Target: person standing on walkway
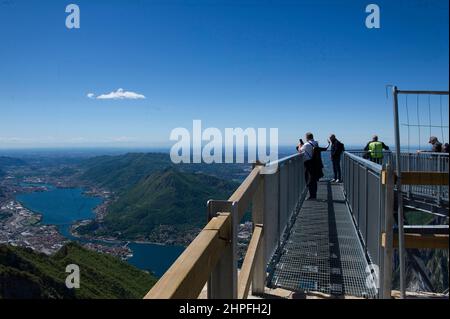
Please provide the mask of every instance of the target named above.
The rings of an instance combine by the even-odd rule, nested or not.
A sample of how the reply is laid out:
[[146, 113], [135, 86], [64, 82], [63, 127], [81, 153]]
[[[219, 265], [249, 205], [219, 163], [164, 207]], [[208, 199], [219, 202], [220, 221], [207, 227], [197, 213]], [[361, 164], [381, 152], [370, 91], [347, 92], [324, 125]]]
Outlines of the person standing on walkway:
[[368, 153], [368, 156], [371, 161], [376, 163], [378, 164], [382, 164], [383, 156], [383, 150], [389, 151], [389, 147], [387, 146], [382, 142], [380, 142], [377, 135], [374, 135], [372, 139], [373, 140], [369, 142], [364, 149], [364, 151]]
[[329, 148], [320, 148], [318, 144], [314, 139], [313, 133], [306, 133], [305, 137], [306, 139], [306, 144], [301, 140], [297, 148], [300, 154], [303, 154], [304, 158], [305, 176], [306, 183], [308, 188], [309, 194], [308, 200], [312, 200], [317, 198], [317, 182], [324, 176], [323, 171], [323, 164], [321, 158], [321, 152]]
[[331, 158], [333, 169], [334, 175], [334, 179], [330, 181], [332, 182], [341, 183], [342, 181], [341, 166], [341, 160], [342, 154], [345, 150], [344, 144], [339, 141], [333, 133], [329, 138], [329, 142], [331, 145]]

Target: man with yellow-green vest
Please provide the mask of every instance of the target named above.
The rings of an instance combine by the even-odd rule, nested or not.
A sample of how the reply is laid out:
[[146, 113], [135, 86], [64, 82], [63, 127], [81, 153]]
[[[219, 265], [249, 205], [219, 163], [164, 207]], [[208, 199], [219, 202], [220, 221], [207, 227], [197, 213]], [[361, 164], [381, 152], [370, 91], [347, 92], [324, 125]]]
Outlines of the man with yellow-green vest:
[[369, 159], [373, 162], [380, 164], [382, 164], [383, 156], [383, 150], [389, 150], [389, 147], [384, 144], [384, 143], [379, 141], [377, 135], [374, 135], [372, 139], [373, 140], [369, 142], [364, 149]]

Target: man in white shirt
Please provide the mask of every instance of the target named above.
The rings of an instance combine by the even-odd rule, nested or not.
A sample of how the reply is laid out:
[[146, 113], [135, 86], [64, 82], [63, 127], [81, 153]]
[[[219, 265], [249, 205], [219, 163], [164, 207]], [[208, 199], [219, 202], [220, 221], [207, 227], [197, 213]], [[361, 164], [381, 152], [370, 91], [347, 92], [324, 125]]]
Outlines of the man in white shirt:
[[312, 139], [308, 140], [307, 138], [307, 142], [304, 144], [299, 143], [299, 152], [304, 155], [304, 160], [305, 162], [311, 160], [313, 155], [314, 149], [314, 147], [318, 147], [318, 143]]
[[322, 162], [320, 158], [320, 153], [318, 159], [314, 158], [314, 151], [316, 147], [319, 152], [327, 149], [325, 148], [319, 148], [318, 143], [314, 139], [313, 133], [306, 133], [305, 137], [307, 142], [305, 144], [301, 139], [297, 148], [298, 152], [304, 156], [305, 178], [307, 186], [309, 191], [309, 195], [308, 200], [316, 199], [317, 195], [317, 183], [319, 179], [323, 176], [322, 167]]

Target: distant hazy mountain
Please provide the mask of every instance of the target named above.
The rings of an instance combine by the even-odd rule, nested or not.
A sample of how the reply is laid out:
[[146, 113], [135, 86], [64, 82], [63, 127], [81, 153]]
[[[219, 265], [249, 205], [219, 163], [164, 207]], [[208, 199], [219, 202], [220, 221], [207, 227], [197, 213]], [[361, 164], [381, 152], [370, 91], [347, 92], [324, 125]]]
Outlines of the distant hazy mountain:
[[[117, 258], [87, 250], [76, 244], [71, 243], [64, 246], [55, 256], [49, 256], [37, 253], [29, 249], [0, 245], [0, 297], [9, 299], [22, 298], [32, 299], [39, 298], [66, 298], [70, 299], [89, 298], [142, 298], [157, 280], [153, 276], [130, 265]], [[65, 270], [68, 264], [77, 264], [80, 269], [80, 289], [68, 289], [65, 285], [65, 279], [68, 274]]]
[[80, 228], [80, 232], [87, 232], [97, 229], [97, 233], [103, 235], [109, 234], [120, 238], [137, 239], [150, 239], [158, 240], [158, 233], [162, 229], [169, 231], [172, 240], [176, 240], [176, 236], [182, 236], [187, 232], [198, 230], [206, 223], [206, 203], [208, 199], [227, 199], [233, 192], [239, 184], [211, 176], [198, 173], [181, 172], [172, 167], [152, 174], [144, 178], [131, 188], [124, 190], [116, 201], [110, 205], [106, 216], [102, 225], [92, 225]]

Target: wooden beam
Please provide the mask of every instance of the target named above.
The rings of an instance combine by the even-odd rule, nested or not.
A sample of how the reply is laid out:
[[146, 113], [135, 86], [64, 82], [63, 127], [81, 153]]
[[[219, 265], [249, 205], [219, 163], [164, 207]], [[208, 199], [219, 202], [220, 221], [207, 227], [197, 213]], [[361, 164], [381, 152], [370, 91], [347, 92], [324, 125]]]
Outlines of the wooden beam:
[[230, 244], [231, 238], [228, 237], [231, 231], [231, 214], [222, 214], [212, 219], [163, 276], [153, 287], [143, 299], [196, 299], [206, 283], [210, 275], [226, 246]]
[[[449, 249], [449, 234], [432, 234], [428, 235], [416, 234], [405, 234], [405, 248], [410, 249]], [[394, 248], [398, 248], [398, 236], [394, 236], [393, 245]], [[386, 233], [382, 233], [382, 246], [385, 247], [386, 245]]]
[[449, 173], [433, 172], [402, 172], [402, 185], [449, 185]]
[[247, 210], [250, 204], [254, 194], [258, 187], [260, 180], [262, 177], [260, 172], [263, 166], [256, 166], [244, 181], [232, 195], [229, 199], [229, 201], [238, 202], [238, 220], [240, 221]]
[[[251, 279], [252, 285], [252, 294], [264, 294], [266, 282], [266, 273], [265, 250], [266, 250], [264, 234], [262, 234], [260, 240], [259, 247], [254, 258], [253, 264], [254, 269], [253, 274]], [[257, 225], [263, 225], [266, 213], [266, 202], [265, 197], [266, 181], [265, 177], [260, 180], [257, 190], [253, 196], [252, 205], [252, 220], [254, 225], [254, 229]]]
[[[449, 173], [437, 172], [402, 172], [402, 185], [449, 185]], [[381, 173], [381, 181], [384, 186], [386, 183], [386, 172], [384, 169]], [[397, 178], [397, 174], [395, 177], [395, 183]]]
[[238, 285], [238, 299], [246, 299], [248, 296], [250, 286], [255, 264], [255, 257], [257, 254], [260, 246], [263, 230], [263, 226], [259, 224], [255, 226], [251, 240], [249, 244], [239, 276]]

